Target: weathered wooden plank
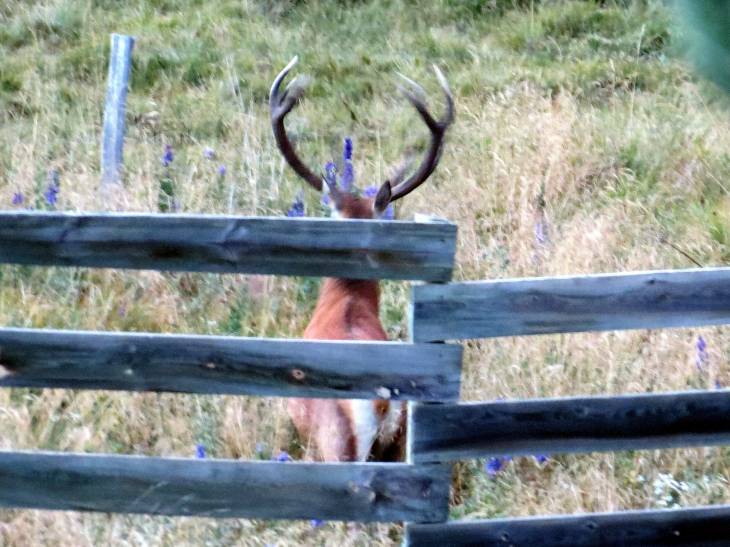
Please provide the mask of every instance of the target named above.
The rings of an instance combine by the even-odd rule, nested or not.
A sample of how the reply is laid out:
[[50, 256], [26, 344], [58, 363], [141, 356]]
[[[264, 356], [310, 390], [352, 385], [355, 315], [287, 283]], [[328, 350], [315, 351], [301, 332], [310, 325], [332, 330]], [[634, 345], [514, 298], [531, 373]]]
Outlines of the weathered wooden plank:
[[420, 279], [445, 282], [450, 279], [453, 265], [457, 227], [452, 223], [422, 223], [398, 221], [272, 218], [177, 214], [93, 213], [58, 213], [14, 211], [0, 213], [0, 262], [19, 264], [44, 265], [247, 273], [373, 279]]
[[471, 521], [437, 524], [408, 524], [406, 534], [406, 546], [411, 547], [654, 547], [725, 547], [730, 544], [730, 506], [712, 506], [698, 508], [663, 510], [631, 511], [595, 514]]
[[241, 394], [264, 396], [284, 396], [333, 398], [458, 400], [462, 347], [458, 345], [419, 345], [391, 342], [319, 341], [307, 340], [76, 331], [0, 328], [0, 370], [6, 373], [0, 380], [0, 387], [30, 387]]
[[413, 405], [411, 426], [413, 438], [412, 457], [415, 462], [439, 461], [539, 454], [583, 453], [587, 452], [671, 448], [730, 444], [730, 389], [714, 391], [696, 391], [619, 396], [584, 397], [438, 405]]
[[126, 99], [131, 71], [132, 52], [135, 38], [118, 34], [111, 34], [110, 58], [107, 83], [107, 93], [104, 112], [104, 130], [102, 148], [102, 185], [120, 182], [121, 169], [123, 161], [123, 148], [125, 133]]
[[414, 286], [412, 292], [412, 327], [415, 341], [424, 341], [557, 333], [695, 326], [730, 323], [730, 268], [705, 269], [606, 274], [568, 277], [532, 278]]
[[31, 452], [0, 452], [0, 507], [213, 517], [217, 518], [310, 519], [359, 521], [443, 521], [447, 516], [450, 475], [444, 466], [374, 463], [319, 463], [212, 460]]

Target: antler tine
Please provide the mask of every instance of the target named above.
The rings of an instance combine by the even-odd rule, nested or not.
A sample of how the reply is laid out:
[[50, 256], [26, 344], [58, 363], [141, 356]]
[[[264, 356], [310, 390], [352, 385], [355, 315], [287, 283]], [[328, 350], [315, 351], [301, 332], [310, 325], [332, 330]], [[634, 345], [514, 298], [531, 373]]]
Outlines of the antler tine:
[[[454, 118], [454, 105], [453, 98], [445, 78], [438, 67], [434, 65], [434, 70], [446, 97], [447, 111], [441, 120], [435, 120], [428, 111], [425, 102], [409, 89], [399, 86], [400, 90], [417, 111], [431, 132], [431, 141], [423, 160], [413, 175], [393, 188], [391, 202], [396, 200], [410, 193], [423, 183], [432, 174], [439, 162], [441, 156], [444, 134]], [[400, 75], [419, 95], [426, 96], [422, 88], [407, 77]]]
[[294, 171], [310, 185], [318, 191], [322, 191], [323, 184], [322, 177], [315, 174], [300, 160], [287, 136], [284, 124], [285, 117], [293, 108], [297, 100], [303, 95], [307, 85], [307, 81], [297, 77], [280, 93], [279, 88], [283, 80], [298, 61], [298, 56], [295, 56], [274, 80], [270, 93], [270, 105], [272, 126], [277, 146], [287, 162]]

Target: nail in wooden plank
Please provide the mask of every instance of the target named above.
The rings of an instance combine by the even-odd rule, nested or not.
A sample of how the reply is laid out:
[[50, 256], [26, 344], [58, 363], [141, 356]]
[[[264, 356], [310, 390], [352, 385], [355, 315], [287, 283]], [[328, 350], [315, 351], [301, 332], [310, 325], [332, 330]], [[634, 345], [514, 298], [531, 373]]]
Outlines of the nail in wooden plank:
[[417, 345], [392, 342], [348, 341], [326, 341], [83, 331], [0, 328], [0, 371], [6, 373], [0, 379], [0, 387], [30, 387], [233, 394], [249, 395], [330, 398], [454, 400], [458, 400], [462, 347], [458, 345]]

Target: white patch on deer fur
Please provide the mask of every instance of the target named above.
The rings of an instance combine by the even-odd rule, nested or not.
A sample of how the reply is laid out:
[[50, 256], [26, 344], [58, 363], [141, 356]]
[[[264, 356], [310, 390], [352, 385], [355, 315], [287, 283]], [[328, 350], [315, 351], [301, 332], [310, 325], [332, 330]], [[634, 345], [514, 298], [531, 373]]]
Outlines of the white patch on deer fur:
[[378, 437], [383, 443], [387, 444], [393, 441], [396, 437], [401, 425], [402, 415], [406, 410], [403, 403], [399, 402], [391, 402], [387, 412], [381, 421], [378, 433]]
[[374, 440], [378, 430], [378, 421], [371, 400], [351, 400], [350, 403], [355, 424], [355, 433], [357, 440], [357, 457], [358, 461], [366, 461], [369, 455]]

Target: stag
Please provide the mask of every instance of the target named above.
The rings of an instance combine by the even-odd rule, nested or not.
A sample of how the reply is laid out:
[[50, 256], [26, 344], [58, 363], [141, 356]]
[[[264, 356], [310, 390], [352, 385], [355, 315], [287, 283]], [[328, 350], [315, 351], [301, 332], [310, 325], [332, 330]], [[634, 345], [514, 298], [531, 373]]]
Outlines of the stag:
[[[306, 82], [297, 77], [280, 93], [280, 85], [297, 61], [297, 56], [274, 79], [270, 94], [270, 106], [273, 131], [278, 148], [290, 167], [315, 190], [326, 193], [334, 217], [350, 219], [378, 219], [389, 204], [407, 195], [427, 180], [435, 169], [441, 156], [445, 134], [454, 117], [453, 99], [445, 78], [435, 65], [434, 70], [446, 97], [446, 112], [442, 120], [434, 120], [421, 98], [424, 91], [414, 82], [403, 76], [410, 89], [399, 86], [400, 90], [417, 111], [431, 133], [430, 142], [422, 161], [410, 177], [406, 178], [405, 168], [383, 183], [374, 198], [362, 197], [346, 191], [309, 169], [297, 155], [286, 133], [284, 119], [304, 93]], [[289, 414], [300, 436], [315, 451], [318, 458], [325, 461], [397, 461], [403, 458], [405, 445], [406, 407], [404, 403], [392, 403], [387, 400], [349, 400], [289, 399]], [[304, 339], [383, 341], [387, 339], [379, 317], [379, 288], [376, 280], [362, 280], [326, 278], [323, 282], [314, 314], [303, 335]]]

